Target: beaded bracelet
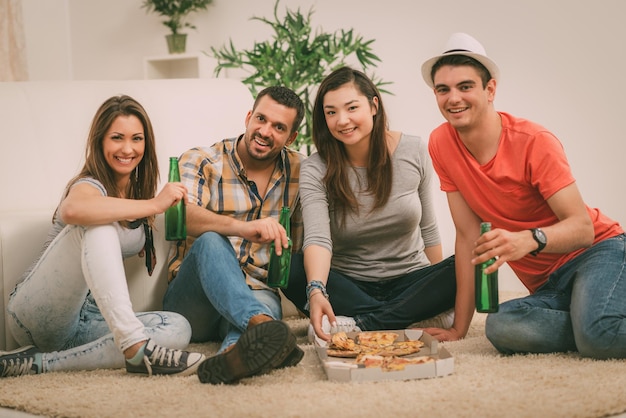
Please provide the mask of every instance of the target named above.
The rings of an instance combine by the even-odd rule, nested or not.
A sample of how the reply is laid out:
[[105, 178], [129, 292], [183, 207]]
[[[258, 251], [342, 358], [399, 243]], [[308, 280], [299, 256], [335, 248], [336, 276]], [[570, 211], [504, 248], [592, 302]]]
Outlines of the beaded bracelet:
[[306, 295], [307, 301], [305, 305], [304, 309], [308, 311], [309, 309], [311, 292], [316, 289], [320, 290], [322, 295], [328, 300], [329, 296], [326, 290], [324, 283], [320, 281], [315, 280], [310, 282], [309, 282], [306, 287]]

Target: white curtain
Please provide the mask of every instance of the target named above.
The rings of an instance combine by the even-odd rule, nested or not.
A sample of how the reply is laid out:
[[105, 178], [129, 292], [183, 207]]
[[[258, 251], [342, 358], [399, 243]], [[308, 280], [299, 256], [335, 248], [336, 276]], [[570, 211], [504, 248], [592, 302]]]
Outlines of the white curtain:
[[22, 16], [22, 9], [21, 0], [0, 0], [0, 81], [24, 81], [28, 80], [28, 73], [26, 53], [26, 47]]

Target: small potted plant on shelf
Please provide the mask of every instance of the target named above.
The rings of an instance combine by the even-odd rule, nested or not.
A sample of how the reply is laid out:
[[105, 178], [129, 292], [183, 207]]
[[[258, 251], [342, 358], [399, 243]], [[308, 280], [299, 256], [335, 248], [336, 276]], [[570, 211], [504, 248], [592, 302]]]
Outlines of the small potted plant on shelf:
[[144, 0], [142, 6], [148, 12], [154, 12], [167, 18], [161, 22], [171, 30], [171, 34], [166, 36], [169, 53], [184, 53], [186, 49], [186, 40], [187, 34], [179, 32], [181, 29], [186, 28], [196, 29], [196, 27], [185, 20], [189, 14], [197, 11], [206, 10], [213, 0]]

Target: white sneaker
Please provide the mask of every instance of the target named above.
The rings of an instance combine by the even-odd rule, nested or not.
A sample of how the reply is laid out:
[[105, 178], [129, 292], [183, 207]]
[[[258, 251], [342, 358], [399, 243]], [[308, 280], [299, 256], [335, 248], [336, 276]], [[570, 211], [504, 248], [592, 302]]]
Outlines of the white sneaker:
[[448, 310], [441, 313], [434, 317], [411, 324], [409, 328], [437, 328], [448, 329], [452, 327], [455, 318], [454, 313], [454, 307]]
[[[361, 329], [357, 326], [355, 321], [353, 318], [345, 316], [336, 316], [336, 326], [332, 327], [326, 315], [322, 316], [322, 330], [324, 333], [329, 334], [343, 331], [344, 332], [361, 332]], [[308, 331], [308, 339], [310, 343], [314, 342], [317, 337], [314, 330], [312, 324], [309, 324]]]

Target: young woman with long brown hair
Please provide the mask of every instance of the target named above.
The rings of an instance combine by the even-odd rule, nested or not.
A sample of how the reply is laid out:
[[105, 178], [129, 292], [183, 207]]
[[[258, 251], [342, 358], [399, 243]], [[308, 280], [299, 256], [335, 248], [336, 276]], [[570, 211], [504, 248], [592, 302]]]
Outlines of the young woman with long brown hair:
[[204, 358], [201, 354], [180, 351], [190, 343], [191, 331], [188, 321], [179, 314], [167, 312], [133, 313], [122, 259], [139, 253], [146, 257], [146, 265], [150, 273], [154, 262], [151, 238], [151, 226], [155, 216], [186, 197], [186, 189], [181, 183], [169, 183], [155, 196], [159, 176], [153, 129], [149, 118], [143, 107], [131, 97], [120, 94], [105, 101], [94, 116], [87, 143], [84, 168], [68, 184], [53, 218], [53, 224], [40, 257], [25, 273], [10, 297], [7, 309], [10, 327], [14, 337], [24, 347], [9, 353], [0, 353], [0, 377], [68, 370], [91, 370], [99, 368], [126, 368], [128, 372], [144, 374], [192, 374]]

